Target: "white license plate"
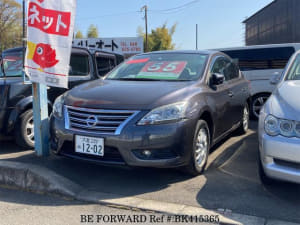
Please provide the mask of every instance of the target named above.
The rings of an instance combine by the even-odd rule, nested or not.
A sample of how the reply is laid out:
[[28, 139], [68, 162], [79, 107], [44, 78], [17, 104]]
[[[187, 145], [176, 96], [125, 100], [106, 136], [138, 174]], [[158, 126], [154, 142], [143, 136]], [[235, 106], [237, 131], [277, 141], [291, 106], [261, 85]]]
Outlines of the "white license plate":
[[77, 153], [81, 153], [86, 154], [100, 156], [104, 156], [104, 139], [102, 138], [98, 138], [83, 136], [76, 135], [75, 138], [75, 150]]

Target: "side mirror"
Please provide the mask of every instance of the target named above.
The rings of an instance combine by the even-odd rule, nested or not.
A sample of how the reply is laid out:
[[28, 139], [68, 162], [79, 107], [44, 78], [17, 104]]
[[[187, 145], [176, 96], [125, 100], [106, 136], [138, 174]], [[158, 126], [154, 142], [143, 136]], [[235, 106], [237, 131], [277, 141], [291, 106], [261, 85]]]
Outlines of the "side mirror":
[[217, 73], [213, 73], [211, 79], [211, 85], [217, 86], [218, 85], [223, 84], [225, 80], [225, 76], [222, 74]]
[[279, 72], [275, 72], [271, 77], [270, 80], [270, 84], [275, 85], [277, 85], [279, 83], [281, 76]]

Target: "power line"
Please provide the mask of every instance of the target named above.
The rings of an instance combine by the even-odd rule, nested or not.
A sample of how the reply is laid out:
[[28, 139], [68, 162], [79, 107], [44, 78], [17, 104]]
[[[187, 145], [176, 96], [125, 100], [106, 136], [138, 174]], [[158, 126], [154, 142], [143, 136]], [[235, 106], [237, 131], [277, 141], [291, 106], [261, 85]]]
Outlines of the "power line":
[[[166, 14], [170, 14], [179, 12], [196, 3], [201, 0], [194, 0], [192, 1], [179, 6], [171, 8], [159, 10], [148, 10], [148, 12], [155, 13]], [[87, 20], [101, 18], [105, 17], [118, 16], [128, 15], [130, 14], [141, 13], [141, 11], [129, 11], [127, 12], [111, 14], [109, 14], [98, 16], [92, 17], [80, 18], [80, 17], [77, 19], [82, 20]]]
[[194, 4], [200, 1], [198, 0], [193, 0], [193, 1], [186, 3], [177, 7], [170, 8], [166, 9], [158, 10], [150, 10], [148, 11], [159, 13], [159, 12], [162, 13], [172, 13], [180, 11], [187, 8], [187, 6], [193, 5]]

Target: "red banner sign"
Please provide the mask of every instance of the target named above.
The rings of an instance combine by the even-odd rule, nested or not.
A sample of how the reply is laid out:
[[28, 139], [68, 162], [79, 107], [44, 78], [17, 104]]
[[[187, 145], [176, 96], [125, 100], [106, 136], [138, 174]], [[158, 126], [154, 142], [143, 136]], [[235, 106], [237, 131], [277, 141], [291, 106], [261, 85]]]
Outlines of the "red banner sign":
[[69, 12], [64, 12], [42, 8], [37, 4], [32, 2], [31, 1], [29, 5], [28, 18], [28, 26], [36, 28], [48, 34], [51, 34], [63, 36], [67, 36], [69, 35], [71, 19], [71, 13]]

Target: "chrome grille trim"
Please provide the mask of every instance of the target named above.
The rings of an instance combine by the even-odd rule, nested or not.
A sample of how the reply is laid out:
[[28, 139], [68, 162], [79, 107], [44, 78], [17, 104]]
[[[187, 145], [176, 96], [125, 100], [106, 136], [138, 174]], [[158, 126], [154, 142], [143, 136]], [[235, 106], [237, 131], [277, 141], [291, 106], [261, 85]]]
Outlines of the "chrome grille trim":
[[[123, 110], [114, 110], [92, 109], [84, 108], [69, 106], [64, 105], [65, 124], [65, 128], [69, 130], [76, 131], [89, 134], [96, 134], [115, 135], [119, 135], [127, 123], [141, 111]], [[89, 117], [97, 118], [96, 122], [93, 126], [89, 126], [88, 121]]]

